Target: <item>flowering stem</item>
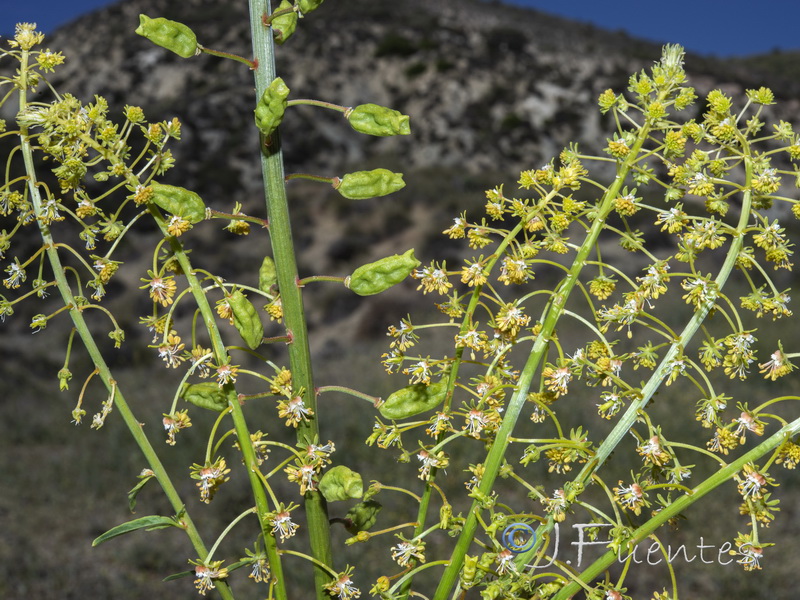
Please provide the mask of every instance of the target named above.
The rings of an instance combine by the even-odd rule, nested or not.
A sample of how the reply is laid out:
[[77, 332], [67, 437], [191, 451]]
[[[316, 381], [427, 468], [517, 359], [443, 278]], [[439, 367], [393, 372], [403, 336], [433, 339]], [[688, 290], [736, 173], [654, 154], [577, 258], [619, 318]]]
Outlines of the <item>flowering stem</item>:
[[[297, 284], [298, 278], [286, 192], [279, 130], [272, 134], [269, 146], [262, 144], [261, 151], [262, 174], [265, 187], [265, 197], [270, 225], [270, 237], [287, 333], [292, 339], [288, 349], [293, 382], [297, 389], [303, 389], [303, 401], [313, 414], [312, 419], [302, 420], [297, 427], [297, 441], [302, 444], [309, 444], [319, 437], [317, 405], [301, 290]], [[306, 491], [305, 506], [312, 554], [319, 562], [314, 570], [315, 591], [318, 600], [328, 600], [325, 585], [329, 583], [328, 573], [318, 565], [332, 565], [330, 528], [325, 500], [318, 491]], [[272, 32], [268, 26], [271, 9], [267, 0], [249, 0], [250, 18], [253, 53], [258, 66], [254, 71], [256, 97], [260, 98], [268, 86], [276, 77]]]
[[[681, 333], [671, 345], [663, 359], [641, 391], [641, 397], [630, 405], [595, 453], [594, 459], [585, 465], [573, 481], [585, 484], [600, 466], [604, 463], [635, 422], [641, 411], [648, 403], [672, 370], [672, 362], [688, 344], [714, 306], [716, 299], [712, 297], [707, 299], [694, 314]], [[743, 232], [750, 218], [752, 203], [752, 194], [749, 187], [752, 176], [752, 161], [748, 155], [745, 159], [747, 191], [743, 194], [741, 211], [738, 225], [724, 262], [715, 280], [716, 289], [721, 290], [725, 284], [736, 263], [743, 245]], [[534, 544], [533, 548], [517, 556], [517, 563], [522, 566], [538, 549], [538, 545]], [[540, 536], [551, 530], [555, 523], [551, 515], [545, 523], [538, 528], [536, 534]]]
[[[114, 393], [114, 404], [137, 445], [141, 451], [176, 514], [181, 514], [181, 522], [200, 560], [204, 560], [207, 555], [206, 547], [193, 521], [185, 508], [185, 503], [177, 491], [159, 457], [147, 438], [139, 421], [134, 415], [123, 395], [116, 385], [109, 369], [84, 319], [81, 311], [76, 309], [78, 305], [68, 281], [49, 227], [37, 219], [39, 230], [46, 248], [46, 254], [63, 301], [66, 305], [71, 307], [70, 314], [74, 326], [95, 366], [95, 372], [100, 375], [104, 384], [109, 391]], [[20, 146], [29, 180], [28, 189], [35, 214], [41, 213], [42, 203], [37, 183], [37, 179], [27, 127], [20, 127]], [[20, 101], [20, 110], [24, 110], [27, 104], [27, 88], [26, 77], [28, 65], [28, 52], [23, 50], [20, 70], [21, 84], [19, 93]], [[216, 586], [224, 600], [234, 600], [229, 586], [225, 582], [219, 581]]]
[[[277, 600], [286, 600], [285, 581], [275, 539], [269, 528], [267, 516], [271, 511], [264, 489], [258, 476], [258, 463], [240, 402], [233, 383], [227, 382], [221, 388], [225, 394], [232, 418], [236, 435], [253, 492], [266, 550], [272, 571], [277, 580], [276, 589]], [[230, 359], [216, 323], [215, 315], [201, 284], [181, 243], [167, 233], [167, 224], [157, 207], [152, 206], [150, 210], [162, 233], [169, 238], [170, 247], [174, 257], [179, 263], [205, 323], [217, 364], [227, 364]]]
[[[800, 417], [779, 430], [760, 444], [733, 462], [722, 468], [688, 493], [682, 496], [661, 510], [653, 517], [633, 532], [628, 547], [632, 548], [669, 520], [684, 511], [692, 504], [730, 479], [748, 463], [753, 462], [772, 450], [800, 431]], [[612, 549], [608, 551], [579, 575], [579, 579], [584, 582], [590, 582], [608, 568], [614, 561], [618, 560], [618, 552]], [[579, 584], [575, 580], [563, 588], [554, 596], [552, 600], [566, 600], [579, 591]]]
[[256, 507], [252, 507], [239, 515], [228, 524], [228, 525], [218, 537], [214, 544], [211, 548], [204, 562], [207, 564], [211, 562], [213, 556], [219, 545], [233, 527], [241, 520], [248, 515], [256, 513], [257, 511]]
[[[547, 353], [550, 339], [563, 312], [567, 301], [590, 254], [596, 247], [607, 217], [613, 209], [613, 202], [619, 193], [623, 183], [636, 160], [650, 130], [650, 123], [646, 122], [639, 129], [628, 159], [620, 165], [613, 184], [606, 190], [597, 211], [597, 215], [572, 264], [569, 274], [561, 283], [546, 310], [541, 332], [537, 337], [527, 361], [518, 379], [516, 389], [507, 407], [505, 416], [484, 462], [485, 469], [477, 490], [486, 497], [491, 495], [494, 483], [504, 459], [509, 440], [523, 407], [527, 401], [527, 395], [539, 366]], [[455, 583], [467, 552], [477, 529], [480, 504], [476, 498], [473, 503], [451, 556], [450, 563], [444, 573], [434, 596], [434, 600], [445, 600]], [[537, 539], [544, 539], [537, 530]], [[525, 554], [531, 555], [532, 549]]]
[[[270, 511], [266, 495], [257, 474], [258, 463], [240, 402], [233, 382], [228, 382], [221, 386], [229, 406], [237, 438], [255, 499], [266, 550], [272, 570], [277, 580], [276, 591], [278, 600], [286, 600], [285, 582], [282, 576], [282, 569], [275, 539], [269, 528], [267, 516]], [[152, 204], [148, 209], [163, 236], [167, 239], [174, 259], [178, 261], [201, 315], [210, 339], [215, 360], [220, 365], [229, 364], [230, 359], [218, 328], [215, 315], [201, 282], [181, 242], [168, 231], [167, 222], [158, 206]], [[89, 136], [82, 136], [84, 141], [113, 164], [121, 163], [119, 156], [109, 152]], [[136, 189], [141, 182], [133, 175], [129, 175], [129, 184]], [[170, 308], [170, 316], [177, 304], [177, 300]], [[165, 338], [169, 332], [165, 329]]]

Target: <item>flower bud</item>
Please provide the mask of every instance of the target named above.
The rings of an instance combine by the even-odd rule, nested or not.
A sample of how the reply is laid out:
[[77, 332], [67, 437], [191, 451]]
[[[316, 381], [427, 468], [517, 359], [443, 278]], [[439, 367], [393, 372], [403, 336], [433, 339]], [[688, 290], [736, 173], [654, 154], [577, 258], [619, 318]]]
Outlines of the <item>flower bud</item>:
[[[271, 20], [271, 25], [274, 39], [277, 44], [281, 45], [287, 41], [294, 33], [297, 25], [298, 15], [293, 9], [292, 12], [280, 15]], [[293, 3], [289, 0], [283, 0], [276, 11], [293, 8]]]
[[409, 116], [392, 109], [371, 103], [360, 105], [347, 112], [346, 116], [352, 128], [361, 133], [376, 136], [383, 136], [406, 135], [410, 134]]
[[421, 383], [408, 386], [392, 393], [389, 397], [379, 408], [381, 415], [388, 419], [401, 419], [411, 417], [433, 409], [443, 401], [448, 391], [447, 379], [434, 384], [428, 385]]
[[363, 496], [364, 502], [371, 500], [375, 496], [381, 491], [382, 485], [377, 481], [372, 481]]
[[363, 482], [360, 474], [343, 465], [338, 465], [328, 470], [322, 477], [319, 483], [319, 490], [328, 502], [359, 498], [363, 495]]
[[69, 383], [73, 376], [70, 370], [66, 366], [58, 372], [59, 385], [60, 391], [64, 391], [68, 389]]
[[387, 592], [390, 588], [391, 583], [387, 576], [384, 576], [379, 577], [371, 591], [371, 593], [378, 593]]
[[261, 345], [264, 335], [263, 325], [254, 306], [241, 291], [237, 289], [227, 298], [229, 306], [231, 307], [234, 325], [249, 348], [253, 350]]
[[184, 58], [189, 58], [195, 55], [198, 50], [197, 40], [193, 31], [184, 24], [163, 18], [152, 18], [140, 13], [140, 24], [134, 32], [148, 39], [152, 42], [173, 52]]
[[196, 406], [217, 412], [220, 412], [228, 407], [227, 399], [225, 394], [216, 382], [207, 382], [192, 384], [185, 384], [183, 389], [181, 395], [186, 401]]
[[155, 182], [151, 182], [150, 186], [153, 191], [150, 201], [171, 214], [182, 217], [191, 223], [197, 223], [205, 219], [205, 206], [198, 194], [181, 187], [162, 184]]
[[402, 189], [405, 185], [402, 173], [395, 173], [383, 168], [367, 171], [361, 171], [345, 174], [341, 179], [336, 178], [333, 184], [335, 189], [344, 197], [349, 199], [358, 200], [384, 196]]
[[345, 286], [358, 295], [365, 296], [377, 294], [399, 283], [409, 275], [415, 268], [421, 264], [414, 256], [414, 248], [401, 255], [395, 255], [381, 259], [377, 261], [360, 266], [345, 280]]
[[285, 110], [288, 104], [286, 99], [290, 91], [282, 79], [278, 77], [267, 87], [261, 97], [255, 110], [255, 122], [258, 129], [267, 137], [271, 135], [280, 124], [283, 118]]

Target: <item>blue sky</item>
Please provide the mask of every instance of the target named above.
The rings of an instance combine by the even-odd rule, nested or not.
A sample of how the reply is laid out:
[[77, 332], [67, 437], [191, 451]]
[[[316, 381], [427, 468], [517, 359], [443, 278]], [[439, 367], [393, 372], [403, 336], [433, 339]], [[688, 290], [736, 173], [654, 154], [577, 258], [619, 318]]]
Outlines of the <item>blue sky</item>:
[[[634, 36], [661, 42], [680, 43], [692, 52], [730, 56], [769, 52], [776, 48], [787, 50], [800, 49], [800, 3], [796, 0], [763, 0], [757, 3], [750, 0], [664, 0], [658, 2], [643, 0], [505, 0], [506, 2], [530, 7], [593, 24], [613, 31], [624, 30]], [[16, 21], [34, 21], [46, 32], [95, 8], [112, 3], [108, 0], [0, 0], [0, 32], [8, 34]], [[781, 11], [780, 17], [770, 15], [770, 11]], [[377, 2], [394, 2], [403, 0], [373, 0]], [[348, 0], [327, 0], [333, 2]]]

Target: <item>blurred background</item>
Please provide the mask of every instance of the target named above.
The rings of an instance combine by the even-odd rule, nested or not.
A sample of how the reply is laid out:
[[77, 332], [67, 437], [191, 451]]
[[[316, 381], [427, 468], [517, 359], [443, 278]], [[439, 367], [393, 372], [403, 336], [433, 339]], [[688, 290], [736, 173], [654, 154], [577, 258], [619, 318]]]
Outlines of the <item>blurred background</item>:
[[[613, 124], [596, 110], [596, 98], [605, 89], [625, 90], [629, 76], [659, 59], [661, 42], [686, 44], [688, 70], [699, 95], [718, 87], [739, 98], [747, 87], [771, 86], [780, 103], [772, 115], [796, 123], [800, 112], [800, 62], [795, 47], [793, 3], [771, 3], [782, 16], [754, 18], [752, 7], [742, 2], [710, 3], [672, 2], [668, 9], [643, 8], [641, 2], [481, 2], [477, 0], [328, 0], [278, 53], [279, 70], [296, 97], [317, 98], [349, 106], [372, 101], [411, 115], [412, 135], [401, 139], [366, 138], [349, 130], [336, 114], [308, 107], [293, 109], [282, 127], [287, 171], [336, 175], [380, 166], [404, 172], [408, 187], [392, 197], [350, 204], [323, 185], [292, 181], [289, 187], [301, 275], [347, 274], [360, 264], [413, 247], [423, 263], [441, 259], [458, 266], [472, 251], [440, 234], [462, 212], [478, 216], [485, 201], [484, 191], [502, 183], [513, 196], [520, 170], [542, 166], [573, 140], [586, 152], [601, 153]], [[33, 302], [6, 320], [1, 331], [0, 467], [6, 480], [0, 499], [0, 597], [14, 599], [195, 597], [189, 580], [161, 583], [168, 574], [185, 570], [188, 545], [179, 532], [136, 533], [92, 550], [91, 539], [130, 517], [126, 497], [144, 463], [115, 414], [99, 432], [70, 424], [70, 413], [89, 365], [78, 351], [70, 365], [75, 377], [69, 391], [59, 393], [56, 374], [63, 364], [67, 327], [63, 321], [32, 337], [28, 324], [33, 314], [48, 311]], [[64, 52], [67, 62], [50, 81], [86, 102], [103, 94], [116, 115], [126, 103], [141, 106], [152, 122], [177, 116], [183, 123], [183, 141], [172, 148], [178, 164], [164, 181], [193, 189], [217, 209], [230, 211], [238, 201], [248, 214], [263, 215], [263, 195], [252, 116], [253, 78], [240, 64], [203, 56], [184, 61], [135, 35], [139, 12], [189, 23], [205, 46], [250, 55], [245, 3], [220, 0], [19, 3], [2, 0], [0, 33], [9, 36], [17, 20], [38, 22], [49, 35], [44, 46]], [[386, 327], [411, 313], [415, 324], [437, 319], [438, 310], [408, 282], [383, 297], [357, 298], [334, 285], [308, 286], [306, 300], [319, 385], [348, 384], [380, 397], [405, 384], [403, 377], [386, 378], [379, 360], [388, 347]], [[778, 524], [762, 532], [779, 547], [767, 551], [763, 571], [745, 574], [734, 564], [720, 565], [716, 550], [744, 528], [734, 484], [690, 510], [680, 530], [665, 535], [674, 546], [714, 545], [702, 558], [674, 563], [686, 597], [790, 599], [797, 565], [792, 552], [798, 529], [797, 482], [785, 476], [775, 494], [782, 499]], [[167, 410], [178, 379], [158, 362], [138, 318], [150, 309], [144, 293], [136, 290], [151, 263], [155, 232], [144, 227], [120, 249], [124, 266], [109, 290], [108, 303], [130, 340], [119, 350], [108, 349], [119, 381], [152, 441], [162, 444], [161, 413]], [[195, 426], [164, 452], [208, 540], [247, 505], [249, 492], [242, 478], [231, 479], [209, 509], [199, 504], [186, 466], [203, 458], [196, 446], [214, 417], [194, 412]], [[214, 223], [204, 223], [192, 230], [191, 249], [204, 268], [234, 281], [256, 284], [258, 267], [269, 246], [265, 235], [235, 238]], [[366, 440], [373, 424], [365, 403], [334, 395], [322, 398], [324, 430], [331, 439]], [[398, 470], [393, 454], [351, 444], [334, 457], [374, 480]], [[677, 429], [692, 421], [696, 391], [676, 385], [663, 391], [653, 411]], [[798, 393], [799, 384], [788, 380], [767, 389], [760, 383], [723, 382], [722, 391], [753, 404], [780, 393]], [[346, 562], [362, 565], [357, 582], [365, 593], [390, 560], [361, 545], [350, 548]], [[665, 568], [637, 568], [627, 593], [645, 599], [670, 583]], [[170, 511], [154, 486], [141, 494], [136, 516]], [[593, 394], [577, 391], [564, 401], [581, 417], [594, 412]], [[266, 588], [244, 584], [244, 569], [233, 578], [237, 598], [266, 597]], [[758, 337], [767, 356], [783, 324], [767, 321]], [[401, 499], [383, 497], [385, 516], [411, 509]], [[448, 335], [424, 347], [432, 356], [447, 351]], [[629, 254], [613, 246], [603, 251], [608, 260], [631, 261]], [[552, 284], [557, 271], [537, 271], [536, 287]], [[791, 274], [777, 274], [778, 289], [795, 287]], [[293, 445], [291, 433], [275, 427], [270, 436]], [[236, 529], [227, 547], [253, 543]], [[447, 476], [456, 490], [469, 475], [455, 471]], [[663, 310], [676, 315], [685, 308], [677, 296]], [[702, 445], [707, 432], [697, 427], [686, 439]], [[617, 468], [622, 479], [633, 466], [620, 457]], [[542, 472], [541, 483], [551, 489], [559, 478]], [[301, 582], [307, 575], [304, 564], [289, 575]], [[473, 456], [458, 457], [463, 464], [480, 460], [479, 447]], [[579, 340], [579, 331], [564, 330], [561, 338]], [[14, 119], [12, 107], [3, 107], [0, 118]], [[297, 491], [287, 484], [280, 494], [290, 499]], [[659, 243], [658, 232], [647, 231], [648, 241]], [[586, 416], [601, 432], [606, 423]], [[674, 410], [674, 402], [682, 397], [684, 412]]]

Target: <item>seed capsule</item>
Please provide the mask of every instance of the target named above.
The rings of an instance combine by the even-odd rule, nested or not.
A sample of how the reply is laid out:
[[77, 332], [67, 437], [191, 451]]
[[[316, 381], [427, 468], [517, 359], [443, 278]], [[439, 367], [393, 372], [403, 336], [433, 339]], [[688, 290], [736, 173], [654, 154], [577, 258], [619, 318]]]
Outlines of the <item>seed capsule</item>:
[[151, 182], [150, 186], [153, 191], [150, 201], [171, 214], [182, 217], [191, 223], [197, 223], [205, 219], [205, 214], [206, 208], [201, 198], [196, 193], [181, 187], [162, 184], [155, 182]]
[[383, 136], [406, 135], [410, 134], [409, 117], [393, 109], [370, 103], [357, 106], [348, 112], [346, 116], [352, 128], [361, 133], [376, 136]]
[[354, 535], [361, 531], [368, 531], [375, 523], [378, 514], [382, 508], [381, 504], [373, 499], [358, 503], [347, 512], [345, 527], [350, 534]]
[[401, 282], [417, 267], [421, 264], [414, 256], [414, 248], [401, 255], [395, 255], [381, 259], [377, 261], [360, 266], [345, 281], [345, 285], [358, 295], [365, 296], [377, 294]]
[[261, 291], [269, 293], [273, 285], [275, 285], [277, 281], [276, 267], [274, 261], [271, 257], [266, 256], [263, 260], [262, 264], [259, 270], [259, 288]]
[[420, 383], [408, 386], [392, 393], [389, 397], [379, 408], [381, 415], [388, 419], [401, 419], [411, 417], [433, 409], [441, 403], [445, 398], [448, 388], [446, 379], [434, 384], [428, 385]]
[[[298, 14], [294, 11], [275, 17], [271, 22], [273, 37], [276, 43], [280, 45], [284, 43], [294, 34], [298, 20]], [[293, 8], [293, 3], [289, 0], [283, 0], [276, 11]]]
[[185, 384], [183, 389], [181, 395], [186, 401], [196, 406], [216, 412], [220, 412], [228, 406], [226, 395], [222, 390], [217, 383], [208, 381], [194, 384]]
[[345, 174], [341, 179], [337, 178], [333, 184], [335, 189], [344, 197], [349, 199], [358, 200], [384, 196], [402, 189], [405, 185], [402, 173], [395, 173], [386, 169], [381, 168], [368, 171], [361, 171]]
[[299, 0], [298, 5], [300, 10], [304, 15], [318, 8], [322, 4], [324, 0]]
[[266, 136], [270, 136], [281, 123], [287, 106], [287, 98], [290, 91], [282, 79], [278, 77], [266, 88], [259, 101], [255, 110], [255, 122], [258, 129]]
[[338, 465], [328, 470], [322, 477], [319, 484], [319, 490], [328, 502], [357, 498], [361, 498], [363, 494], [363, 482], [360, 474], [343, 465]]
[[264, 336], [263, 325], [254, 306], [241, 291], [237, 289], [228, 298], [228, 303], [231, 308], [234, 325], [249, 348], [253, 350], [260, 346]]
[[184, 24], [161, 17], [157, 18], [152, 18], [140, 13], [140, 24], [134, 32], [148, 39], [152, 42], [173, 52], [184, 58], [189, 58], [196, 55], [198, 51], [198, 44], [194, 32]]

